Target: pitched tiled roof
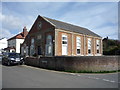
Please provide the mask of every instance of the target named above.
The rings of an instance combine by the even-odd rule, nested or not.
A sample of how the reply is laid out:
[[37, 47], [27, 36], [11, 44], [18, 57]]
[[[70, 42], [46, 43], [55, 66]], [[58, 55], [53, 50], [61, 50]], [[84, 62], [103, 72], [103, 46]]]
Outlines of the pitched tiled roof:
[[69, 31], [78, 33], [88, 35], [99, 37], [100, 37], [100, 36], [89, 30], [85, 28], [78, 26], [67, 23], [60, 21], [52, 19], [46, 17], [42, 17], [46, 19], [51, 23], [55, 25], [55, 29], [56, 28], [67, 30]]
[[[23, 34], [23, 33], [23, 32], [16, 35], [9, 39], [8, 40], [8, 41], [14, 39], [25, 39], [25, 38]], [[28, 34], [28, 33], [29, 32], [25, 33]], [[26, 35], [25, 34], [25, 36], [26, 36]]]

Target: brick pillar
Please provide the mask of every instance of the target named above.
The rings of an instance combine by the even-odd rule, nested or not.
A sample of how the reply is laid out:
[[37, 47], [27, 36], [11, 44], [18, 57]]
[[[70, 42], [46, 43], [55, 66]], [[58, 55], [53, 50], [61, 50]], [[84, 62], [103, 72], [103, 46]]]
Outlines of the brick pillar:
[[87, 53], [86, 50], [87, 49], [86, 40], [87, 40], [85, 34], [84, 37], [84, 55], [85, 57]]
[[73, 56], [74, 48], [74, 41], [73, 32], [72, 35], [72, 50], [71, 48], [72, 55], [70, 56]]

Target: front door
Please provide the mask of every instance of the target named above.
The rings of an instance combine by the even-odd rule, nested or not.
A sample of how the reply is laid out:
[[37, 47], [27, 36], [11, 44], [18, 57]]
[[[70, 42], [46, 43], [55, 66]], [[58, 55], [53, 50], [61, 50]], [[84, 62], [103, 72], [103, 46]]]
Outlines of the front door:
[[41, 51], [41, 47], [39, 45], [38, 47], [38, 55], [42, 55]]
[[67, 35], [62, 35], [62, 55], [67, 55], [67, 46], [68, 48], [67, 41]]

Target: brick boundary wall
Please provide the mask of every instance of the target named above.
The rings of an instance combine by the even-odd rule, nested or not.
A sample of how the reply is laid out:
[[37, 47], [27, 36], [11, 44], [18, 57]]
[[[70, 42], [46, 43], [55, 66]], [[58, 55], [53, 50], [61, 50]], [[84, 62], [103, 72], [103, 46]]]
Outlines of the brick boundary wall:
[[119, 63], [120, 65], [119, 59], [120, 61], [120, 56], [85, 56], [87, 57], [83, 56], [78, 57], [74, 56], [76, 57], [68, 56], [57, 56], [55, 57], [42, 57], [38, 58], [28, 57], [25, 59], [25, 64], [27, 65], [34, 66], [42, 68], [57, 70], [62, 70], [69, 71], [67, 70], [76, 71], [91, 71], [95, 72], [100, 71], [109, 71], [120, 70], [119, 68], [118, 70]]

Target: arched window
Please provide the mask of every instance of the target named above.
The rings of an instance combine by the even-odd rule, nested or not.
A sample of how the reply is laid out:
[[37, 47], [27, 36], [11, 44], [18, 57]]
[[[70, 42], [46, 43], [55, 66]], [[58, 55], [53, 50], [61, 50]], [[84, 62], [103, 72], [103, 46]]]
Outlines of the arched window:
[[31, 57], [34, 53], [34, 38], [32, 38], [31, 41], [30, 52]]
[[48, 56], [52, 56], [52, 36], [50, 35], [48, 35], [46, 39], [46, 55]]
[[32, 38], [31, 41], [31, 45], [35, 44], [34, 43], [34, 38]]
[[50, 35], [47, 36], [46, 44], [51, 45], [52, 43], [52, 36]]

